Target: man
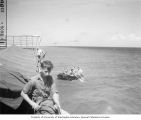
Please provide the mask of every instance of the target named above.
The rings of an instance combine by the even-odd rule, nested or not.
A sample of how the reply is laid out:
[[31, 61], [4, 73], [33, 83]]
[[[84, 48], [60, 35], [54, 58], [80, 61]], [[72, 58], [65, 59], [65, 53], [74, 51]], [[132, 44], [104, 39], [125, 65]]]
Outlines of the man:
[[80, 81], [80, 82], [84, 82], [84, 77], [82, 73], [83, 73], [83, 70], [79, 67], [78, 66], [77, 72], [77, 76]]
[[37, 114], [61, 114], [61, 107], [60, 107], [58, 91], [56, 89], [55, 84], [51, 75], [50, 74], [53, 68], [53, 65], [51, 61], [47, 60], [42, 62], [40, 67], [41, 67], [39, 72], [35, 77], [31, 78], [31, 79], [24, 87], [21, 93], [21, 95], [31, 106], [34, 110], [36, 115]]
[[45, 52], [41, 49], [37, 48], [36, 51], [35, 56], [36, 54], [37, 66], [37, 72], [41, 71], [40, 70], [40, 67], [41, 61], [45, 58], [46, 52]]
[[37, 48], [36, 53], [38, 58], [40, 59], [44, 58], [46, 53], [41, 49]]

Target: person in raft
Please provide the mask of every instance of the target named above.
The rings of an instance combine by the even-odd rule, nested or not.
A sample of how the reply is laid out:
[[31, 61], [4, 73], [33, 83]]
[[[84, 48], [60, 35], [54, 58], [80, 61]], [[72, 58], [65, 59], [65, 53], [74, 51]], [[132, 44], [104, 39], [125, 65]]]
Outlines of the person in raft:
[[[65, 111], [61, 109], [59, 101], [59, 96], [58, 91], [57, 91], [55, 86], [56, 86], [52, 77], [50, 74], [53, 68], [53, 65], [51, 61], [47, 60], [41, 62], [41, 66], [40, 71], [36, 76], [32, 77], [30, 81], [25, 85], [21, 93], [21, 96], [31, 105], [34, 110], [35, 114], [61, 114], [61, 110], [62, 111], [64, 112]], [[33, 97], [28, 97], [31, 96]]]
[[40, 70], [41, 61], [45, 58], [46, 52], [45, 53], [42, 49], [38, 48], [36, 50], [35, 56], [36, 55], [37, 66], [37, 70], [35, 71], [39, 72]]
[[83, 73], [83, 71], [79, 66], [77, 69], [77, 75], [76, 75], [80, 81], [80, 82], [84, 82], [84, 77], [82, 73]]

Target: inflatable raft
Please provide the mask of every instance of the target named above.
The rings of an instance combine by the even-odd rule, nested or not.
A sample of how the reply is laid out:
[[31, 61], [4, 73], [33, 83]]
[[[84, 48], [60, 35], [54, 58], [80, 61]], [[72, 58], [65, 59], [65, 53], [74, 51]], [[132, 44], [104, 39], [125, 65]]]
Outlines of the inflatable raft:
[[78, 80], [79, 78], [79, 76], [70, 75], [63, 73], [61, 73], [57, 75], [58, 79], [63, 80], [67, 80], [71, 81], [74, 80]]

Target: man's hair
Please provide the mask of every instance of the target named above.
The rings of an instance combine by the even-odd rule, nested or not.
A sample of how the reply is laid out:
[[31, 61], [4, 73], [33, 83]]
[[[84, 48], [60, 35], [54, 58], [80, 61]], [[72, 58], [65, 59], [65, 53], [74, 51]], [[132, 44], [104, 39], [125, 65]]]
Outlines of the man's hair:
[[47, 69], [50, 73], [53, 68], [53, 65], [51, 61], [47, 60], [45, 60], [41, 62], [41, 68], [47, 68]]

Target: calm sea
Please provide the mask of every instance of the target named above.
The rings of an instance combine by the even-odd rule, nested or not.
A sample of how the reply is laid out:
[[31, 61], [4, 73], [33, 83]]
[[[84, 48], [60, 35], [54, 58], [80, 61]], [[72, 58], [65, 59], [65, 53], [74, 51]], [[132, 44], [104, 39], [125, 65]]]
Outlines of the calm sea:
[[105, 48], [73, 47], [48, 47], [44, 48], [47, 52], [47, 58], [53, 61], [55, 67], [53, 73], [56, 79], [56, 75], [58, 74], [66, 68], [72, 66], [79, 66], [82, 68], [85, 79], [85, 82], [83, 83], [79, 81], [70, 81], [56, 80], [57, 86], [60, 93], [60, 101], [63, 109], [67, 110], [70, 114], [140, 114], [141, 112], [141, 49], [137, 48]]

